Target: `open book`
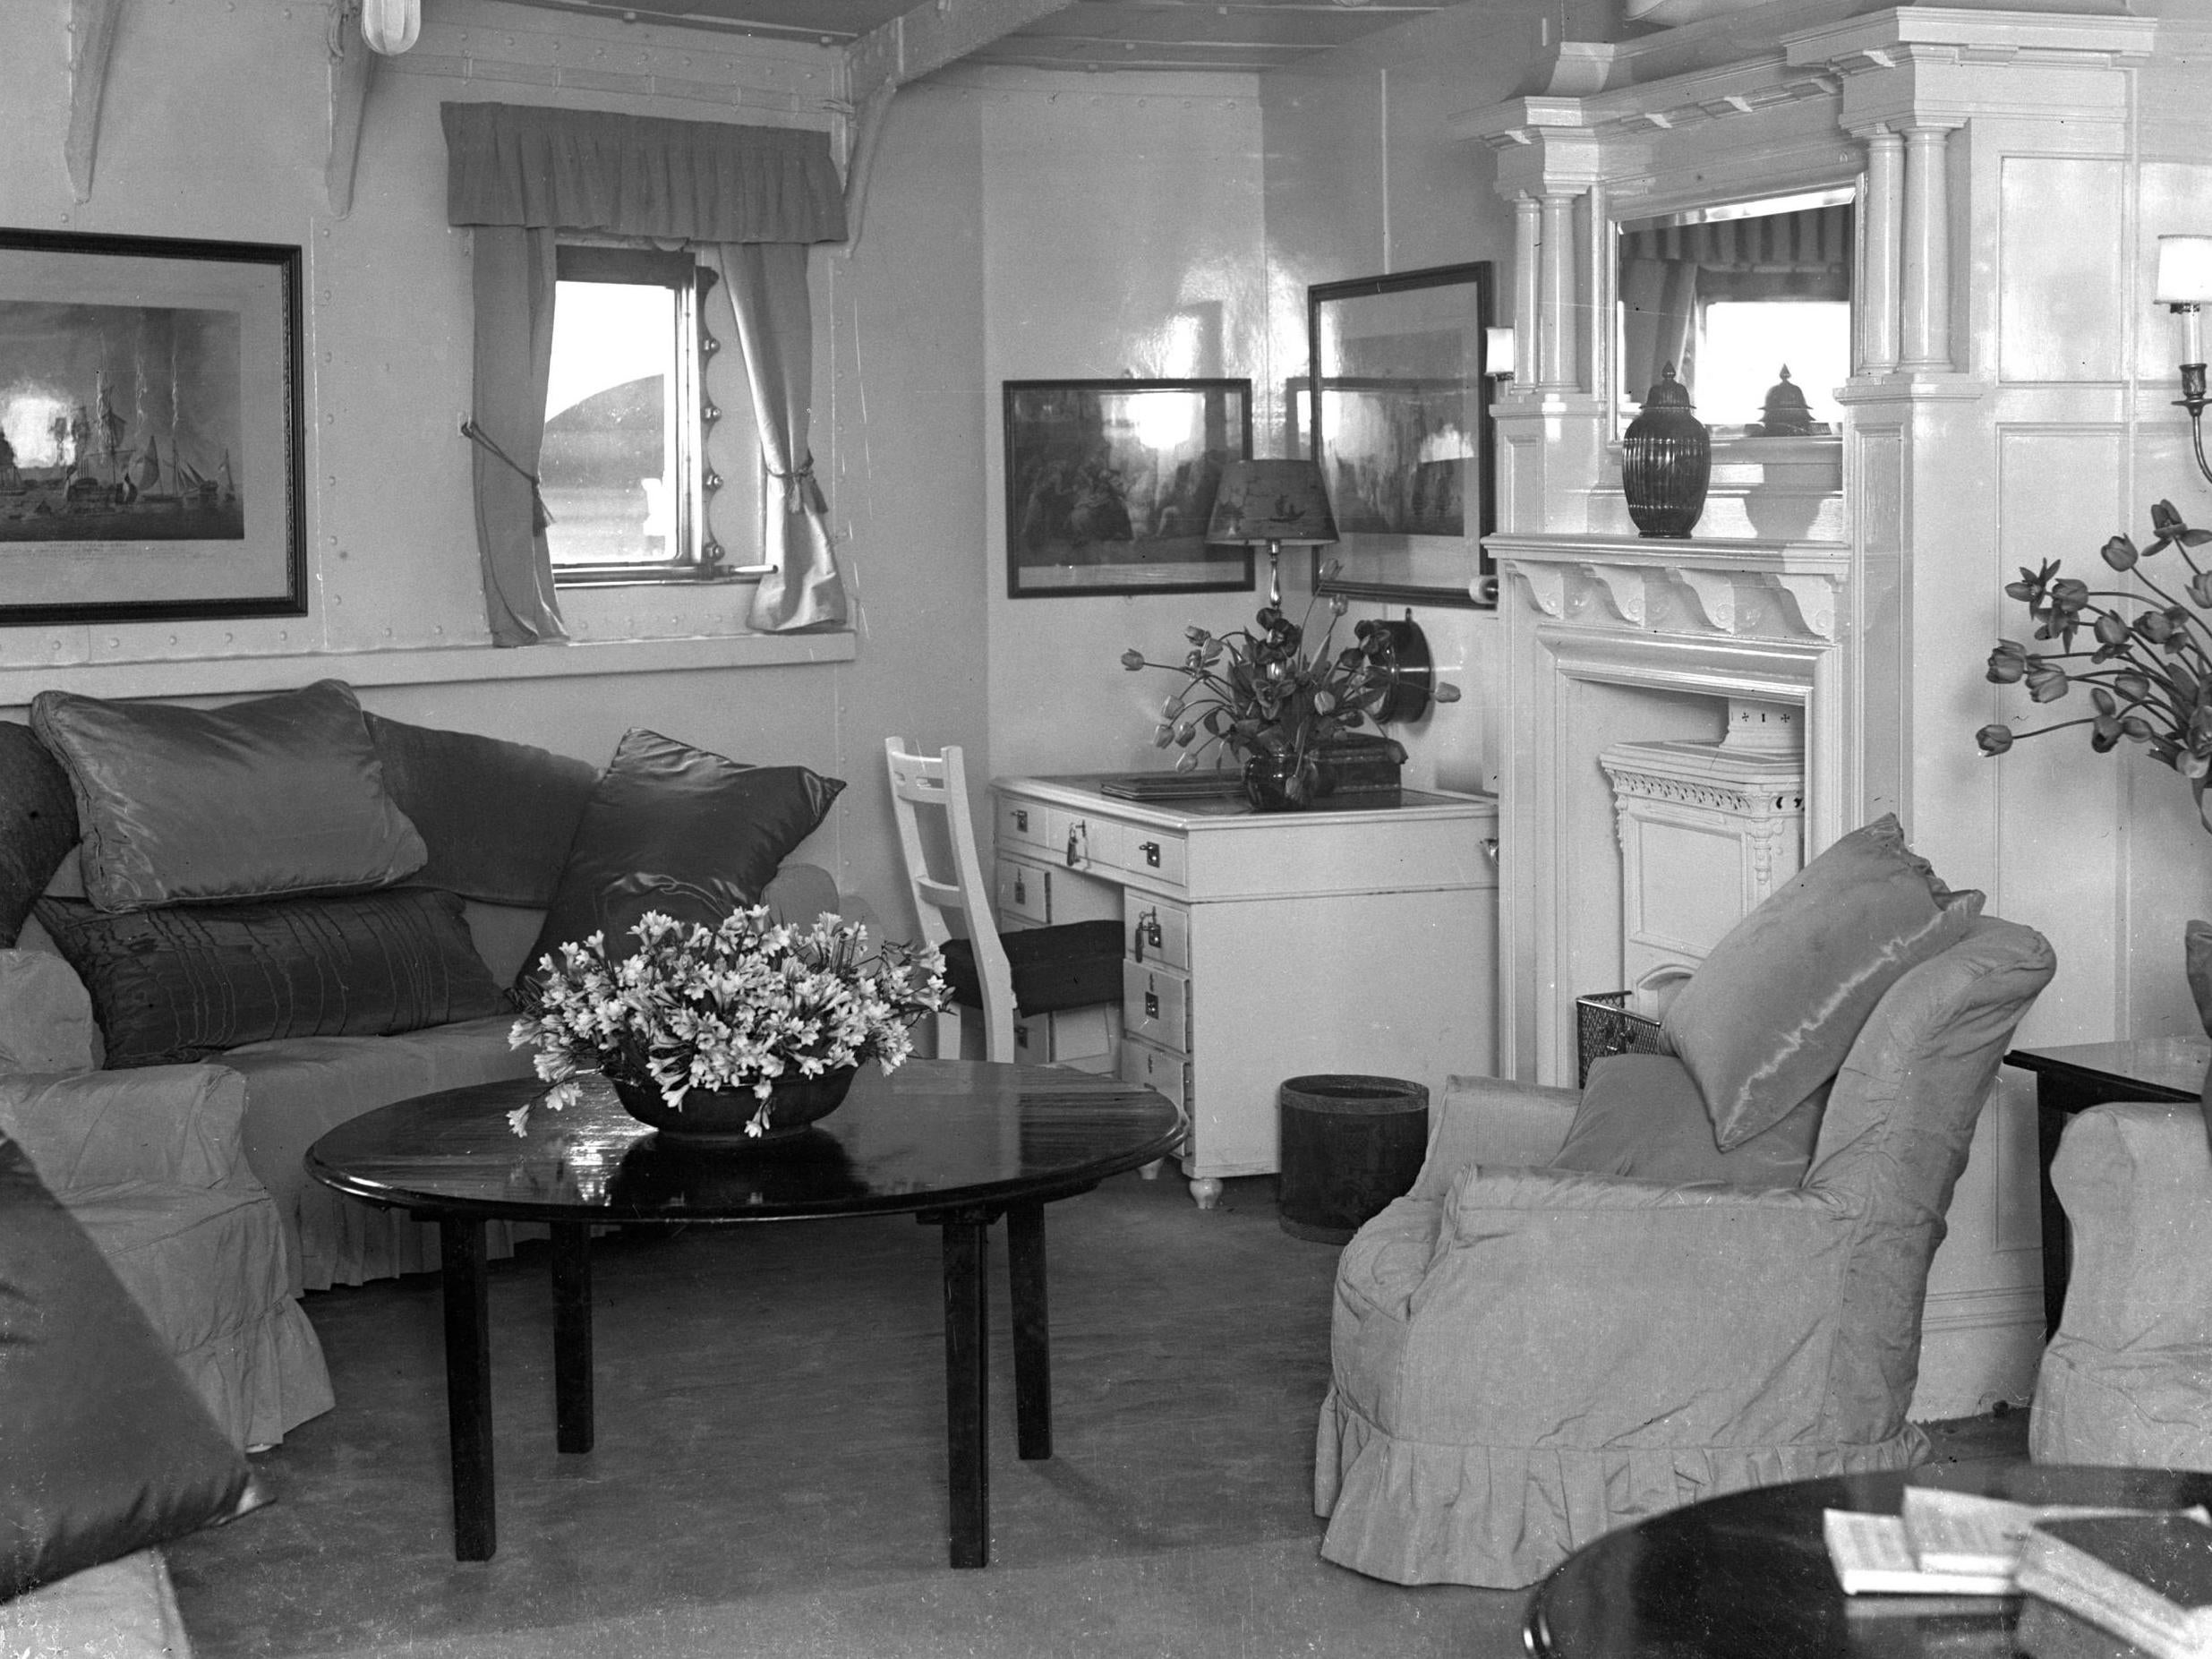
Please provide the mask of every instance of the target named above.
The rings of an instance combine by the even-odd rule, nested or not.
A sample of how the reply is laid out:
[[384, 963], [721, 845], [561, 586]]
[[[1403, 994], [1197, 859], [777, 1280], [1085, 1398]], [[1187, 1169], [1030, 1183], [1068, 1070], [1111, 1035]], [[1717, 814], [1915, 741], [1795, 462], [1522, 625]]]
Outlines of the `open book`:
[[[1823, 1535], [1840, 1586], [1846, 1595], [1999, 1595], [2013, 1593], [2020, 1553], [2031, 1529], [2043, 1521], [2147, 1513], [2137, 1509], [2097, 1506], [2032, 1505], [1936, 1488], [1906, 1487], [1899, 1516], [1827, 1509], [1823, 1517]], [[2182, 1512], [2212, 1522], [2202, 1509]]]

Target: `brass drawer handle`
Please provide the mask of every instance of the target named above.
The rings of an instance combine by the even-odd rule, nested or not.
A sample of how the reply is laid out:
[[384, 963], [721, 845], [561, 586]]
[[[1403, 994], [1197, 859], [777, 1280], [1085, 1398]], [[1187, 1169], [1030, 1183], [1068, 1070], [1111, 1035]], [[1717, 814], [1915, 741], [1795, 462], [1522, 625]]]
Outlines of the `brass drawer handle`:
[[1088, 858], [1088, 837], [1087, 824], [1081, 820], [1071, 822], [1065, 850], [1065, 863], [1070, 868], [1075, 868]]
[[1134, 929], [1133, 943], [1133, 960], [1140, 964], [1143, 963], [1148, 943], [1156, 953], [1163, 947], [1163, 936], [1157, 908], [1146, 911], [1139, 919]]
[[1014, 826], [1019, 833], [1027, 834], [1029, 828], [1029, 813], [1027, 808], [1018, 808], [1013, 810], [1012, 816]]
[[1161, 861], [1161, 844], [1157, 841], [1148, 841], [1140, 843], [1140, 849], [1144, 855], [1147, 865], [1154, 868], [1159, 868]]
[[1144, 996], [1145, 1017], [1149, 1019], [1157, 1019], [1159, 1015], [1159, 1001], [1157, 992], [1148, 989]]
[[1027, 903], [1025, 877], [1018, 871], [1014, 877], [1013, 898], [1016, 905], [1022, 905]]

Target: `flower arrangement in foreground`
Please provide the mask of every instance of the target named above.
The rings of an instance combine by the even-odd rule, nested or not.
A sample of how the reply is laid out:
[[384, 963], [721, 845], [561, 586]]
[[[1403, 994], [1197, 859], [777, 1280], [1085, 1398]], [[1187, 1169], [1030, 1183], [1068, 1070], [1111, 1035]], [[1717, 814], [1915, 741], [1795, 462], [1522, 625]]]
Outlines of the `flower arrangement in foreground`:
[[[1333, 649], [1335, 627], [1349, 608], [1343, 596], [1310, 599], [1302, 622], [1293, 624], [1275, 604], [1259, 610], [1256, 626], [1216, 635], [1193, 625], [1184, 630], [1190, 647], [1180, 663], [1155, 663], [1132, 647], [1120, 660], [1130, 672], [1153, 667], [1184, 675], [1185, 685], [1166, 698], [1155, 735], [1157, 748], [1181, 747], [1174, 769], [1191, 772], [1209, 747], [1248, 763], [1262, 757], [1281, 757], [1294, 779], [1308, 778], [1320, 744], [1365, 724], [1373, 707], [1402, 682], [1387, 627], [1364, 620], [1354, 626], [1353, 643]], [[1328, 625], [1309, 650], [1305, 640], [1316, 604], [1327, 603]], [[1427, 688], [1436, 702], [1458, 700], [1457, 687], [1439, 682]], [[1330, 561], [1323, 575], [1334, 575], [1338, 561]]]
[[[1984, 755], [2003, 755], [2019, 740], [2074, 726], [2087, 726], [2093, 750], [2108, 753], [2123, 739], [2146, 744], [2154, 757], [2191, 781], [2202, 813], [2208, 774], [2212, 774], [2212, 629], [2198, 611], [2212, 610], [2212, 571], [2199, 565], [2189, 550], [2212, 543], [2212, 532], [2189, 526], [2168, 500], [2152, 508], [2153, 540], [2140, 549], [2125, 534], [2114, 535], [2100, 549], [2105, 562], [2115, 572], [2130, 572], [2153, 603], [2144, 607], [2140, 595], [2117, 590], [2093, 590], [2079, 579], [2059, 576], [2060, 563], [2050, 560], [2005, 586], [2006, 594], [2025, 603], [2037, 625], [2034, 637], [2069, 648], [2039, 654], [2011, 639], [2001, 639], [1988, 659], [1986, 678], [1994, 684], [2025, 683], [2037, 705], [2056, 702], [2076, 684], [2088, 688], [2089, 714], [2023, 732], [2000, 723], [1983, 726], [1975, 736]], [[2176, 549], [2188, 574], [2174, 583], [2187, 595], [2187, 604], [2152, 577], [2142, 563], [2170, 547]], [[2095, 642], [2093, 649], [2072, 650], [2077, 634], [2086, 629]]]
[[[594, 1071], [629, 1084], [656, 1087], [672, 1109], [693, 1090], [751, 1090], [760, 1105], [746, 1133], [756, 1137], [766, 1130], [771, 1094], [779, 1078], [816, 1078], [874, 1058], [889, 1073], [912, 1053], [910, 1027], [920, 1015], [947, 1005], [940, 953], [887, 942], [875, 956], [867, 956], [865, 928], [826, 913], [804, 930], [776, 921], [765, 906], [733, 912], [713, 929], [649, 911], [630, 930], [639, 942], [634, 953], [611, 960], [600, 933], [542, 958], [533, 1009], [511, 1027], [511, 1047], [534, 1047], [538, 1077], [554, 1086], [543, 1099], [556, 1110], [576, 1099], [582, 1077]], [[525, 1132], [527, 1102], [508, 1118], [517, 1135]]]

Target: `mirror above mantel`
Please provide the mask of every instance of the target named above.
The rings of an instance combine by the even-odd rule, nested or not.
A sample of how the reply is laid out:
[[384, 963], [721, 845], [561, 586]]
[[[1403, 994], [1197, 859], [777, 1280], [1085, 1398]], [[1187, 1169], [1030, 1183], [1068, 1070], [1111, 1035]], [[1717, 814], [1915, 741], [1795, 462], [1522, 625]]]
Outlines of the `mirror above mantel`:
[[1851, 374], [1853, 232], [1856, 185], [1843, 186], [1621, 219], [1616, 223], [1615, 433], [1634, 418], [1649, 389], [1671, 364], [1716, 440], [1838, 440], [1842, 416], [1834, 393]]

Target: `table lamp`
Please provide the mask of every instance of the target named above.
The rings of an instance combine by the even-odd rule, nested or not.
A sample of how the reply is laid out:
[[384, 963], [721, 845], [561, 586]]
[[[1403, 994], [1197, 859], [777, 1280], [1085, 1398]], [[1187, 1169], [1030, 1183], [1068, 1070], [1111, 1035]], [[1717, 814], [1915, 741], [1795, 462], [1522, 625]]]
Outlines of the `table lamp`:
[[1280, 605], [1279, 552], [1284, 544], [1319, 546], [1337, 541], [1337, 532], [1320, 468], [1311, 460], [1233, 460], [1224, 468], [1207, 533], [1207, 544], [1266, 546], [1268, 558], [1268, 603]]

